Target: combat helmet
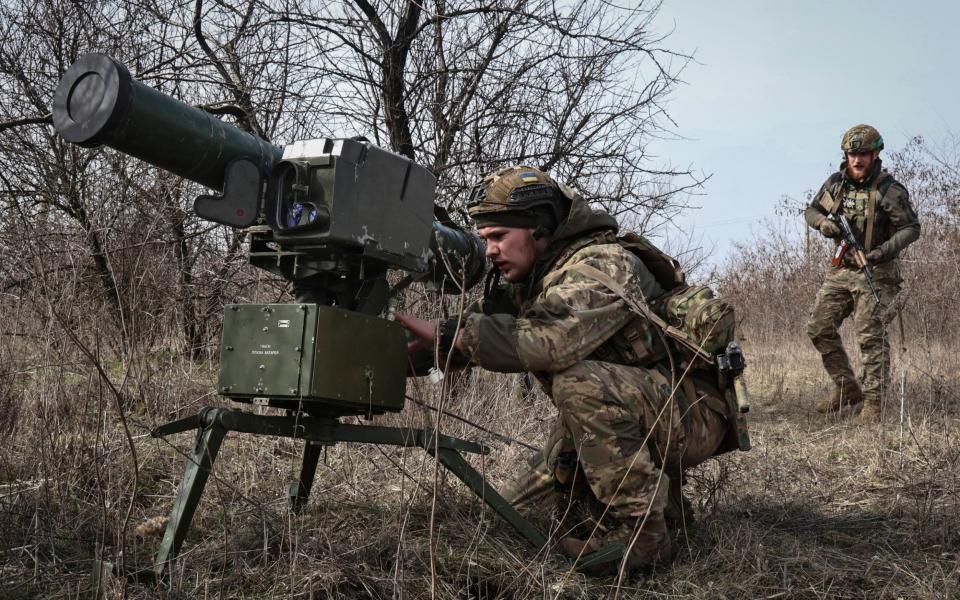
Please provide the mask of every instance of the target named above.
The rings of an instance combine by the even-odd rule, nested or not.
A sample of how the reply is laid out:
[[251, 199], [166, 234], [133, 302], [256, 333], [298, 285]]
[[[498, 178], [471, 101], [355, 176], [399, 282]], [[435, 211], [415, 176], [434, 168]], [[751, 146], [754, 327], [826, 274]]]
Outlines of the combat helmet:
[[866, 124], [860, 124], [852, 127], [844, 134], [841, 144], [841, 148], [844, 153], [860, 153], [883, 150], [884, 146], [883, 139], [878, 130], [871, 126]]
[[540, 236], [552, 233], [567, 216], [573, 195], [570, 190], [539, 169], [525, 165], [516, 165], [501, 169], [488, 175], [473, 187], [468, 203], [468, 212], [476, 227], [498, 226], [535, 228]]

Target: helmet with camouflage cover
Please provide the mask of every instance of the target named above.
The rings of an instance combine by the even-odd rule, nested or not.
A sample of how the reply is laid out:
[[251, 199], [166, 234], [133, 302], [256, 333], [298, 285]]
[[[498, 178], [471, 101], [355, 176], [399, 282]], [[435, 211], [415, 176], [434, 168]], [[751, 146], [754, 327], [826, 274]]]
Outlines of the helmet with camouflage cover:
[[883, 139], [878, 130], [869, 125], [863, 124], [853, 126], [845, 133], [842, 139], [841, 148], [844, 153], [859, 153], [877, 151], [884, 149]]
[[515, 165], [497, 171], [484, 177], [473, 189], [468, 204], [468, 213], [478, 228], [493, 226], [522, 227], [535, 228], [540, 236], [552, 233], [567, 216], [572, 198], [572, 192], [539, 169], [524, 165]]

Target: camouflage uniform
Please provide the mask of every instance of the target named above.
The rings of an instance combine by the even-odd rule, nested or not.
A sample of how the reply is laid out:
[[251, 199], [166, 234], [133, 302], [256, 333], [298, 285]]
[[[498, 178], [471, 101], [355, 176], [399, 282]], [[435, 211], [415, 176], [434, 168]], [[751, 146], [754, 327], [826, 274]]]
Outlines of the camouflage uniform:
[[[909, 200], [907, 190], [882, 168], [881, 160], [876, 158], [872, 170], [863, 182], [857, 183], [849, 178], [845, 162], [838, 172], [828, 178], [805, 212], [805, 219], [810, 228], [819, 229], [829, 213], [839, 212], [847, 216], [856, 236], [867, 252], [880, 251], [873, 267], [874, 284], [881, 301], [878, 306], [869, 290], [865, 276], [855, 263], [851, 251], [846, 254], [843, 265], [828, 267], [807, 324], [807, 333], [822, 357], [823, 365], [838, 389], [834, 395], [835, 401], [822, 403], [817, 408], [822, 411], [839, 409], [840, 392], [855, 403], [862, 397], [871, 412], [878, 412], [884, 394], [889, 386], [889, 341], [885, 332], [885, 315], [900, 290], [901, 278], [898, 256], [903, 249], [919, 237], [920, 225]], [[852, 314], [864, 368], [862, 386], [858, 384], [842, 345], [838, 330], [842, 321]], [[872, 233], [867, 226], [872, 221]]]
[[604, 516], [609, 541], [624, 541], [641, 518], [661, 523], [670, 480], [663, 470], [673, 473], [678, 487], [681, 468], [699, 463], [715, 453], [726, 433], [723, 403], [708, 374], [687, 375], [693, 385], [679, 386], [674, 395], [667, 361], [637, 367], [623, 359], [621, 335], [636, 316], [623, 299], [603, 285], [569, 267], [587, 263], [616, 280], [641, 303], [664, 293], [642, 260], [616, 242], [617, 222], [607, 213], [591, 210], [581, 198], [573, 198], [569, 213], [552, 234], [550, 247], [539, 258], [527, 280], [500, 287], [464, 315], [459, 345], [472, 363], [497, 372], [529, 372], [536, 376], [560, 412], [548, 443], [505, 495], [520, 508], [546, 509], [556, 499], [562, 506], [572, 491], [589, 498]]

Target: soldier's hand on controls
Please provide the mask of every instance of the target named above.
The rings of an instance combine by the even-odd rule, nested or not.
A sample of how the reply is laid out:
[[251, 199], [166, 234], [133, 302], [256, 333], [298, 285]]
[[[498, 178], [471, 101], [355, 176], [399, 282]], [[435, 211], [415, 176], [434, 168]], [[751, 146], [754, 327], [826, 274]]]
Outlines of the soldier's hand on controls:
[[394, 318], [412, 335], [413, 339], [407, 343], [407, 349], [408, 353], [415, 353], [424, 350], [432, 349], [436, 342], [437, 326], [435, 322], [422, 319], [414, 316], [401, 313], [397, 313]]
[[865, 254], [865, 258], [870, 265], [878, 264], [883, 257], [882, 253], [880, 249], [875, 249]]
[[823, 236], [830, 238], [836, 238], [840, 236], [841, 232], [839, 226], [832, 220], [828, 218], [823, 218], [818, 226], [818, 229]]

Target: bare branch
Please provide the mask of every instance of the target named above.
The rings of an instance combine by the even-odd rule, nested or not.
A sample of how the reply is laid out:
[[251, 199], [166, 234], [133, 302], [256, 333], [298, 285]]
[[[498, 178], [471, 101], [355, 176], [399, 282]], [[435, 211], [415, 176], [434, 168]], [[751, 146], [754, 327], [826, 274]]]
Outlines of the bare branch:
[[2, 122], [0, 122], [0, 132], [4, 131], [4, 130], [27, 125], [38, 124], [52, 124], [52, 116], [50, 112], [44, 115], [35, 117], [29, 117]]

